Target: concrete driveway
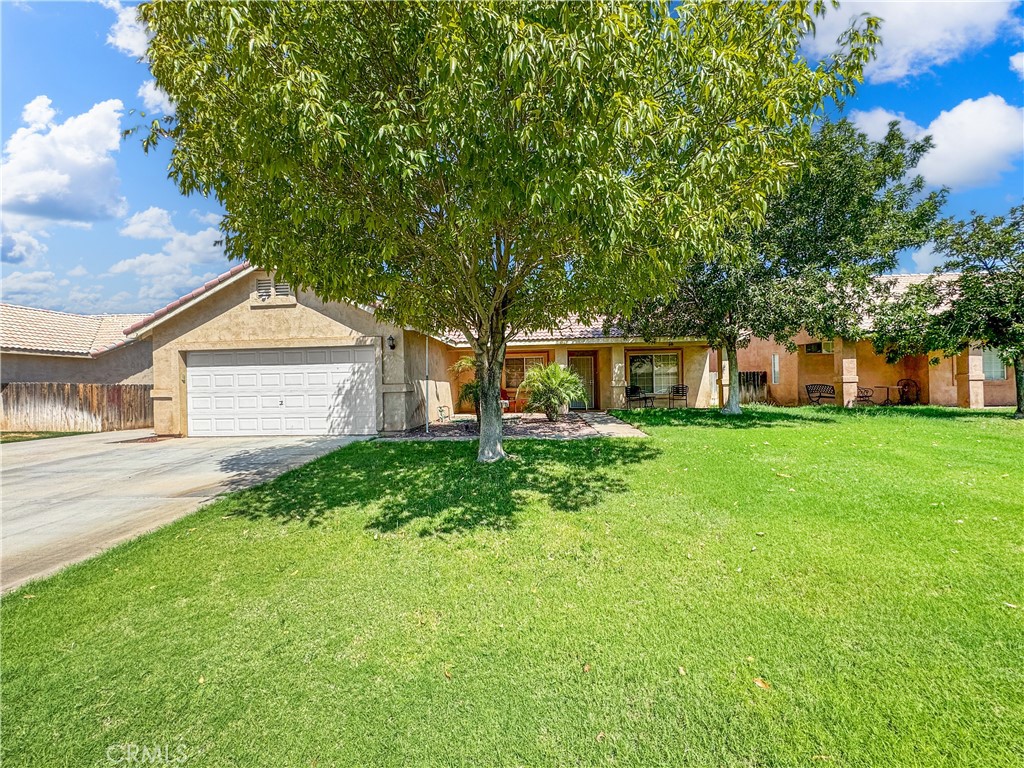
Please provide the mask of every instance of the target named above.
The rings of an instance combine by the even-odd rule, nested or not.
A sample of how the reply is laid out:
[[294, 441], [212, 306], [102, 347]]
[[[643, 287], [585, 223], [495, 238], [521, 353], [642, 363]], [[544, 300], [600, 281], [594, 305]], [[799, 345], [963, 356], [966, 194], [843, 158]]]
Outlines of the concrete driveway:
[[0, 451], [2, 470], [2, 530], [0, 556], [0, 587], [4, 592], [96, 554], [120, 542], [156, 528], [192, 512], [221, 493], [257, 484], [361, 438], [307, 437], [153, 438], [150, 429], [35, 440], [4, 445]]

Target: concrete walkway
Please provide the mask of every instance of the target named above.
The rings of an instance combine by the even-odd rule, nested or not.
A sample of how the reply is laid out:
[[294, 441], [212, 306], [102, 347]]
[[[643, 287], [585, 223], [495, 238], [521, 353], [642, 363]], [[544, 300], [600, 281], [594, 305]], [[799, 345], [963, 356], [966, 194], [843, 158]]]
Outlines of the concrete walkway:
[[5, 592], [95, 554], [188, 514], [222, 493], [258, 484], [360, 438], [331, 437], [154, 438], [150, 429], [63, 437], [6, 444], [0, 448], [2, 506], [0, 544], [0, 589]]
[[640, 430], [605, 412], [593, 411], [579, 412], [580, 417], [602, 437], [622, 437], [645, 438], [649, 436]]

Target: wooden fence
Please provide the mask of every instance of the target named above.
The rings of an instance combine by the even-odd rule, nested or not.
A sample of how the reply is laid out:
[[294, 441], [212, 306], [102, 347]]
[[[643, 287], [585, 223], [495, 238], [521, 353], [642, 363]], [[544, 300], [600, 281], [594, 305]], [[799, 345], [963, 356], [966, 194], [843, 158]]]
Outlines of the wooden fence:
[[762, 403], [767, 402], [767, 372], [763, 371], [757, 371], [749, 372], [739, 371], [739, 399], [740, 403]]
[[12, 382], [0, 385], [0, 431], [48, 431], [93, 432], [153, 427], [153, 412], [150, 385], [49, 383]]

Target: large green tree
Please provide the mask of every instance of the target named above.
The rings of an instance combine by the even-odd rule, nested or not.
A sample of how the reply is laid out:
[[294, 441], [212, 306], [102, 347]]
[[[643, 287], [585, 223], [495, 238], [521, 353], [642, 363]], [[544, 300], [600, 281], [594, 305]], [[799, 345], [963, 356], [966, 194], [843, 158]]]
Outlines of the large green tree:
[[664, 286], [697, 250], [706, 250], [738, 216], [757, 218], [794, 168], [823, 104], [851, 92], [876, 44], [877, 19], [864, 18], [839, 39], [834, 57], [809, 63], [799, 48], [826, 2], [720, 3], [716, 2], [480, 3], [209, 2], [154, 0], [139, 7], [152, 36], [148, 51], [152, 73], [175, 104], [174, 120], [153, 124], [145, 145], [168, 137], [173, 143], [170, 173], [184, 192], [216, 196], [227, 212], [223, 224], [228, 255], [274, 271], [325, 299], [372, 303], [381, 317], [431, 333], [459, 333], [475, 353], [481, 416], [480, 460], [502, 458], [499, 386], [506, 345], [519, 332], [553, 327], [569, 313], [588, 316], [609, 303], [620, 309]]
[[783, 194], [770, 197], [764, 221], [733, 232], [737, 254], [710, 251], [681, 274], [670, 293], [643, 303], [617, 321], [628, 334], [647, 338], [686, 335], [703, 336], [722, 351], [730, 364], [729, 398], [722, 411], [740, 413], [738, 353], [753, 337], [774, 338], [790, 346], [792, 336], [802, 329], [819, 338], [856, 338], [864, 335], [863, 321], [888, 287], [877, 276], [896, 267], [899, 251], [927, 241], [945, 198], [944, 190], [924, 194], [924, 179], [911, 173], [931, 145], [930, 139], [909, 142], [894, 121], [882, 141], [871, 141], [847, 120], [824, 124], [814, 137], [804, 171]]
[[875, 320], [872, 338], [876, 350], [894, 362], [908, 355], [943, 353], [950, 357], [978, 344], [996, 348], [1005, 363], [1014, 367], [1017, 405], [1014, 418], [1024, 419], [1024, 205], [1017, 205], [1006, 214], [987, 218], [974, 212], [968, 221], [946, 220], [937, 228], [933, 248], [946, 259], [927, 280], [915, 285], [880, 310]]

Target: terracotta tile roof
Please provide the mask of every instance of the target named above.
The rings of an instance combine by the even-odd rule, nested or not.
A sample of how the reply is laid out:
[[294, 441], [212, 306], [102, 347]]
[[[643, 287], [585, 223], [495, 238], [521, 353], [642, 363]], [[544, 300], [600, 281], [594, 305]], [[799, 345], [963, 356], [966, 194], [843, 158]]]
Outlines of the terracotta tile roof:
[[958, 273], [907, 273], [903, 274], [883, 275], [880, 280], [889, 282], [892, 284], [894, 296], [902, 296], [911, 286], [920, 284], [929, 278], [934, 277], [941, 281], [946, 281], [958, 277]]
[[608, 334], [604, 333], [603, 325], [604, 319], [600, 318], [587, 324], [574, 317], [570, 317], [555, 328], [528, 332], [516, 336], [511, 343], [519, 344], [533, 342], [565, 340], [578, 340], [616, 338], [623, 335], [620, 329], [616, 327], [610, 328]]
[[137, 321], [125, 329], [125, 333], [135, 333], [161, 318], [196, 299], [209, 291], [213, 288], [229, 280], [244, 271], [251, 269], [251, 265], [247, 262], [242, 262], [196, 289]]
[[137, 314], [82, 315], [2, 303], [0, 307], [0, 349], [70, 355], [93, 356], [131, 341], [123, 329], [145, 316]]

